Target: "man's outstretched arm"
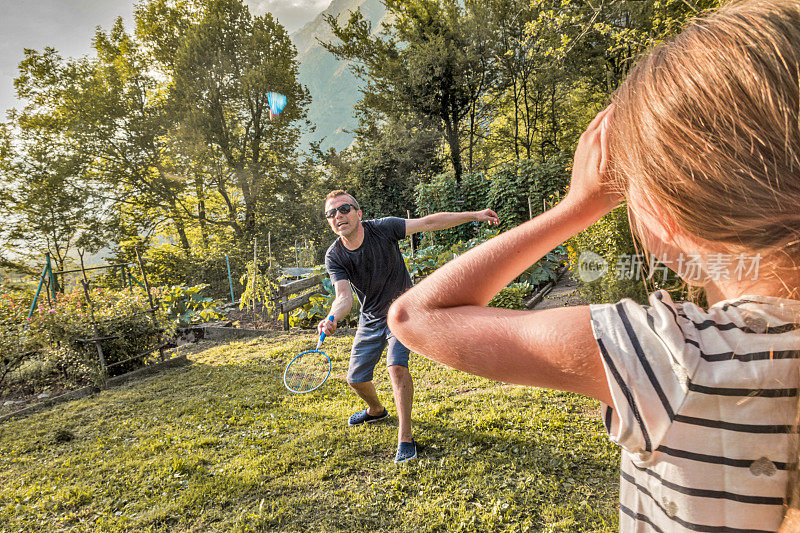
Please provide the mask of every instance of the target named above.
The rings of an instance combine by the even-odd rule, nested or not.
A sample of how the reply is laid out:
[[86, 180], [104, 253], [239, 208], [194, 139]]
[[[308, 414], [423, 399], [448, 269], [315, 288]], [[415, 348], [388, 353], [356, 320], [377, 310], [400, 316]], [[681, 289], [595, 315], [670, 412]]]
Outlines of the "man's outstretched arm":
[[418, 219], [406, 219], [406, 236], [423, 231], [432, 231], [445, 229], [460, 225], [472, 221], [487, 222], [490, 224], [499, 224], [499, 218], [497, 214], [489, 208], [481, 211], [463, 212], [444, 212], [434, 213]]

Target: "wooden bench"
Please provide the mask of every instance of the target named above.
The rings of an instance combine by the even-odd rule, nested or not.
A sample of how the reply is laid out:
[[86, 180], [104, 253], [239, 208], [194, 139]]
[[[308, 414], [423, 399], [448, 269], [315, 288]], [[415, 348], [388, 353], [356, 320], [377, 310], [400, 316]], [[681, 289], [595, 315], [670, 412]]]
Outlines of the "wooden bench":
[[[289, 331], [289, 313], [294, 310], [309, 303], [312, 296], [324, 292], [322, 282], [325, 277], [322, 273], [314, 276], [290, 282], [284, 285], [279, 285], [277, 295], [279, 312], [283, 314], [283, 330]], [[308, 289], [308, 292], [289, 300], [290, 295], [299, 293]]]

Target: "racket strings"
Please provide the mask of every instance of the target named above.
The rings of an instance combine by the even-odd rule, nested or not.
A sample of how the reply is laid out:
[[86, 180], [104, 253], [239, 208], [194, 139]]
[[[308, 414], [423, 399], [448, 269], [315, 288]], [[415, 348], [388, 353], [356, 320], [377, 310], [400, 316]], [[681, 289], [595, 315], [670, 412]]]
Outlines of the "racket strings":
[[330, 364], [328, 358], [320, 352], [308, 352], [297, 357], [287, 368], [285, 374], [285, 384], [293, 391], [300, 392], [313, 390], [324, 382], [330, 373]]

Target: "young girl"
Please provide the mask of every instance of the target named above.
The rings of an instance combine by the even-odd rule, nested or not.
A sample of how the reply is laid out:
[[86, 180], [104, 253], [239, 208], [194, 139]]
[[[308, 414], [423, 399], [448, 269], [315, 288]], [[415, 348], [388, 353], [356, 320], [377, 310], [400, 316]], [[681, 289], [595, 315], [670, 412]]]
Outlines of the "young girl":
[[[602, 401], [605, 428], [622, 449], [620, 520], [621, 531], [776, 531], [786, 514], [787, 484], [796, 456], [789, 441], [797, 411], [800, 302], [796, 300], [800, 277], [794, 266], [800, 254], [800, 3], [793, 1], [749, 1], [731, 4], [689, 25], [680, 35], [659, 46], [637, 64], [608, 107], [595, 118], [578, 141], [569, 193], [555, 208], [447, 264], [396, 301], [389, 313], [389, 327], [406, 346], [439, 362], [498, 381], [573, 391]], [[492, 296], [548, 251], [583, 230], [617, 206], [625, 198], [632, 227], [649, 253], [682, 272], [686, 282], [706, 289], [708, 310], [691, 303], [675, 303], [665, 291], [654, 292], [645, 307], [626, 298], [618, 303], [527, 312], [485, 308]]]

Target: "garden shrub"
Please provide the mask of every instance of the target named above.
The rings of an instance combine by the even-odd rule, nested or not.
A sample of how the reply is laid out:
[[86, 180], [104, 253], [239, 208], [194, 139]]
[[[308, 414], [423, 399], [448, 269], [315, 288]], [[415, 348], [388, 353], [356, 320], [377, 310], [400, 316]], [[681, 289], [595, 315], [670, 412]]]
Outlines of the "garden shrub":
[[412, 255], [409, 247], [403, 244], [401, 248], [406, 266], [413, 280], [418, 281], [425, 277], [449, 261], [491, 238], [499, 234], [499, 230], [485, 226], [476, 229], [477, 235], [466, 241], [458, 241], [452, 244], [432, 244], [418, 250]]
[[191, 324], [196, 324], [218, 320], [222, 318], [214, 309], [223, 303], [201, 294], [209, 285], [197, 285], [193, 287], [174, 286], [170, 287], [164, 287], [157, 289], [159, 305], [166, 317], [178, 327], [185, 327]]
[[[415, 189], [415, 196], [416, 210], [419, 217], [438, 212], [457, 212], [481, 210], [488, 207], [487, 202], [490, 185], [489, 181], [485, 175], [481, 173], [463, 175], [460, 187], [457, 187], [453, 174], [441, 174], [432, 178], [430, 182], [417, 185]], [[453, 228], [432, 232], [423, 232], [422, 237], [425, 245], [453, 245], [460, 241], [465, 241], [474, 237], [477, 229], [477, 223], [460, 225]]]
[[[180, 250], [171, 246], [154, 246], [147, 251], [147, 275], [151, 286], [186, 286], [207, 285], [207, 295], [216, 299], [229, 300], [231, 295], [226, 259], [226, 251], [218, 248], [187, 256]], [[237, 281], [245, 271], [248, 255], [231, 247], [227, 252], [231, 273], [231, 279], [236, 297], [242, 292], [243, 288]], [[252, 262], [252, 249], [249, 258]]]
[[640, 303], [646, 303], [647, 295], [642, 279], [629, 279], [617, 268], [620, 258], [633, 256], [638, 253], [631, 233], [625, 208], [616, 209], [603, 217], [593, 225], [568, 241], [567, 246], [569, 261], [569, 267], [576, 279], [580, 279], [579, 271], [580, 259], [585, 252], [595, 253], [606, 262], [607, 270], [600, 278], [589, 282], [579, 282], [578, 293], [591, 303], [613, 303], [625, 297], [631, 298]]
[[[322, 279], [323, 292], [312, 296], [310, 302], [304, 306], [293, 311], [289, 318], [289, 324], [293, 327], [298, 327], [306, 329], [315, 329], [318, 323], [323, 319], [327, 317], [335, 298], [335, 290], [333, 284], [328, 277]], [[354, 298], [353, 305], [348, 315], [339, 321], [337, 327], [353, 327], [357, 326], [360, 309], [360, 302], [354, 293]], [[324, 272], [324, 265], [316, 266], [314, 275]], [[298, 295], [291, 295], [290, 299]], [[280, 315], [281, 321], [284, 316]]]
[[7, 375], [20, 367], [29, 351], [36, 347], [25, 341], [25, 327], [27, 314], [33, 298], [33, 292], [17, 290], [11, 290], [3, 285], [3, 293], [0, 299], [0, 384], [4, 381]]
[[[77, 339], [88, 339], [94, 337], [90, 313], [82, 294], [76, 291], [59, 299], [51, 309], [38, 308], [38, 318], [31, 320], [30, 332], [46, 350], [62, 372], [82, 380], [91, 379], [98, 370], [97, 351], [94, 343], [81, 342]], [[102, 348], [107, 366], [123, 361], [143, 352], [156, 345], [159, 337], [159, 329], [153, 322], [146, 296], [125, 291], [111, 291], [97, 288], [90, 291], [99, 337], [118, 335], [118, 338], [103, 341]], [[110, 368], [109, 376], [121, 374], [145, 365], [143, 358]], [[173, 326], [164, 314], [159, 314], [159, 326], [167, 329], [166, 333], [172, 333]]]
[[[569, 158], [558, 155], [544, 161], [530, 160], [521, 160], [503, 165], [489, 174], [477, 173], [464, 175], [458, 188], [452, 174], [442, 174], [433, 178], [430, 182], [416, 185], [416, 203], [419, 216], [442, 211], [471, 211], [491, 208], [497, 212], [501, 221], [500, 229], [507, 230], [529, 220], [528, 198], [530, 198], [532, 215], [536, 216], [543, 211], [543, 201], [564, 190], [569, 182]], [[427, 232], [424, 236], [426, 244], [450, 245], [473, 238], [476, 232], [476, 226], [466, 224], [451, 229], [434, 232]]]
[[[431, 245], [415, 251], [414, 256], [406, 245], [402, 247], [403, 254], [407, 269], [415, 281], [419, 281], [449, 261], [500, 233], [499, 229], [484, 227], [479, 229], [479, 234], [468, 241], [460, 241], [451, 245]], [[516, 278], [517, 283], [526, 283], [534, 288], [556, 279], [558, 271], [562, 264], [566, 250], [560, 245], [542, 258]]]
[[524, 309], [524, 301], [533, 291], [534, 287], [527, 283], [515, 283], [503, 288], [497, 295], [492, 298], [488, 305], [490, 307], [521, 310]]
[[[240, 294], [243, 288], [238, 281], [245, 269], [246, 261], [252, 259], [252, 249], [248, 253], [232, 247], [217, 246], [209, 250], [200, 250], [187, 256], [184, 251], [170, 244], [159, 244], [147, 248], [143, 258], [150, 287], [158, 287], [207, 285], [206, 294], [212, 298], [230, 300], [231, 291], [228, 280], [228, 261], [231, 269], [231, 279], [236, 297]], [[92, 286], [117, 289], [128, 287], [127, 280], [123, 280], [120, 268], [103, 270], [103, 274], [92, 279]], [[106, 258], [109, 263], [131, 263], [128, 270], [139, 283], [143, 282], [140, 270], [133, 250], [118, 249], [115, 256]], [[138, 283], [133, 283], [133, 289], [139, 287]]]
[[276, 307], [276, 301], [280, 280], [280, 270], [276, 265], [262, 264], [257, 264], [250, 260], [246, 265], [245, 271], [239, 280], [244, 289], [240, 297], [239, 308], [243, 309], [248, 306], [253, 306], [252, 301], [261, 302], [266, 312], [270, 314], [274, 312]]
[[[81, 290], [62, 295], [50, 306], [45, 302], [40, 302], [32, 317], [27, 319], [27, 309], [19, 310], [19, 305], [13, 305], [17, 311], [12, 319], [2, 320], [4, 331], [16, 336], [18, 346], [6, 346], [7, 340], [3, 340], [3, 346], [10, 354], [28, 354], [30, 359], [42, 362], [57, 370], [61, 378], [71, 385], [82, 385], [88, 383], [99, 383], [101, 379], [97, 350], [94, 343], [79, 341], [95, 337], [90, 312]], [[118, 337], [102, 341], [102, 348], [106, 365], [122, 362], [157, 345], [159, 336], [159, 328], [153, 322], [149, 309], [149, 303], [144, 295], [101, 288], [90, 289], [99, 337], [114, 336]], [[118, 375], [143, 366], [147, 358], [142, 358], [109, 368], [109, 376]], [[165, 334], [172, 334], [171, 327], [165, 315], [160, 314], [159, 325], [166, 328]], [[17, 368], [24, 362], [18, 360]]]
[[[596, 280], [586, 282], [580, 281], [578, 293], [591, 303], [612, 303], [624, 298], [630, 298], [641, 304], [647, 303], [649, 293], [659, 289], [667, 290], [676, 301], [691, 299], [700, 305], [704, 304], [704, 298], [701, 292], [690, 295], [687, 288], [670, 269], [665, 282], [662, 271], [657, 270], [649, 281], [649, 261], [648, 256], [643, 255], [643, 248], [635, 244], [630, 228], [626, 209], [623, 205], [603, 217], [593, 225], [568, 241], [567, 246], [570, 269], [576, 279], [580, 279], [579, 268], [582, 254], [589, 252], [596, 254], [604, 260], [607, 266], [606, 272]], [[657, 269], [662, 267], [656, 262]]]
[[[569, 183], [569, 159], [565, 157], [551, 157], [544, 161], [522, 160], [504, 165], [492, 174], [490, 179], [489, 204], [499, 215], [501, 221], [500, 228], [506, 230], [515, 227], [530, 219], [531, 214], [535, 217], [543, 212], [543, 203], [553, 195], [562, 193]], [[530, 211], [528, 204], [530, 198]]]

